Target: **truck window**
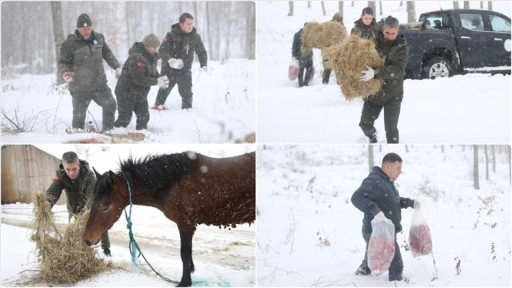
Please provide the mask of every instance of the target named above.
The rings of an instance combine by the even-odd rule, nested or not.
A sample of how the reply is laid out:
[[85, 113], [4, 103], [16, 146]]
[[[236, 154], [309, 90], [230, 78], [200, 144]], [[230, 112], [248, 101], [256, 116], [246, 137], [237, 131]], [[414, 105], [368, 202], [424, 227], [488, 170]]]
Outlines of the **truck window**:
[[484, 27], [483, 18], [481, 14], [467, 13], [461, 13], [460, 15], [462, 27], [469, 30], [478, 31], [484, 31]]
[[444, 24], [443, 26], [443, 19], [442, 15], [438, 14], [432, 14], [430, 15], [425, 16], [427, 17], [422, 17], [420, 18], [420, 22], [426, 23], [430, 24], [429, 28], [432, 29], [439, 29], [446, 28]]
[[492, 31], [499, 32], [505, 32], [510, 33], [511, 31], [511, 25], [510, 21], [500, 16], [496, 15], [489, 15], [489, 18], [491, 23]]

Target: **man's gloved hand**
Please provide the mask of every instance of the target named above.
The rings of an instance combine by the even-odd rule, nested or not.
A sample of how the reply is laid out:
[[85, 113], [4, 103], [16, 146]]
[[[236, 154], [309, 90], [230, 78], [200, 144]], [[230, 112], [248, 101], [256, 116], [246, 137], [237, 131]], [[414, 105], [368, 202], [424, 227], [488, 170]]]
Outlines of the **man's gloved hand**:
[[375, 74], [375, 72], [373, 68], [367, 66], [367, 70], [363, 71], [361, 71], [362, 75], [360, 78], [361, 81], [366, 82], [374, 78]]
[[172, 58], [168, 60], [168, 63], [170, 67], [175, 69], [179, 69], [183, 68], [184, 64], [182, 59], [181, 59]]
[[161, 88], [168, 88], [169, 82], [168, 78], [166, 77], [168, 76], [162, 76], [157, 79], [158, 81], [158, 86]]
[[382, 211], [380, 212], [376, 215], [375, 215], [374, 219], [377, 221], [385, 221], [387, 219], [383, 213]]
[[122, 70], [120, 67], [116, 68], [115, 73], [116, 80], [117, 79], [119, 79], [120, 75], [121, 77]]
[[111, 252], [109, 248], [103, 248], [103, 251], [106, 256], [111, 257]]
[[72, 80], [73, 82], [74, 72], [64, 72], [63, 75], [63, 79], [68, 83], [70, 83]]
[[414, 207], [412, 208], [416, 209], [420, 209], [421, 207], [420, 201], [416, 200], [414, 200]]
[[207, 71], [208, 73], [208, 67], [206, 66], [202, 66], [201, 69], [201, 71], [206, 73]]

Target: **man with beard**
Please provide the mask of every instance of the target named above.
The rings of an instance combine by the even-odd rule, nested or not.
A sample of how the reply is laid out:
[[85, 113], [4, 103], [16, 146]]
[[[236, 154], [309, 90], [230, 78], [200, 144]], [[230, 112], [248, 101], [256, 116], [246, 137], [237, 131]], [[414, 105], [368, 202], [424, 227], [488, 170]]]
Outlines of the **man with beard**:
[[376, 36], [376, 48], [381, 57], [384, 59], [384, 67], [376, 69], [369, 67], [365, 71], [361, 71], [362, 75], [360, 81], [368, 81], [372, 79], [382, 79], [383, 83], [381, 90], [364, 102], [362, 113], [359, 125], [368, 138], [370, 143], [377, 143], [377, 132], [374, 126], [374, 122], [379, 116], [380, 112], [384, 109], [384, 120], [386, 133], [387, 143], [399, 143], [399, 130], [397, 129], [404, 89], [404, 75], [408, 57], [408, 48], [403, 35], [399, 35], [399, 20], [389, 15], [382, 23], [382, 31]]
[[166, 76], [160, 76], [157, 70], [157, 62], [159, 58], [157, 51], [160, 45], [158, 37], [154, 34], [149, 34], [144, 38], [142, 42], [135, 42], [129, 52], [129, 56], [123, 66], [121, 75], [115, 89], [118, 108], [118, 118], [113, 125], [116, 127], [128, 127], [134, 112], [136, 117], [136, 130], [147, 129], [147, 124], [150, 118], [147, 96], [152, 85], [158, 85], [163, 88], [167, 87], [169, 82]]
[[202, 72], [207, 72], [207, 53], [200, 36], [194, 27], [194, 19], [192, 15], [188, 13], [183, 13], [179, 18], [179, 23], [172, 25], [171, 31], [166, 34], [158, 51], [162, 60], [162, 66], [161, 71], [162, 75], [167, 75], [169, 80], [169, 84], [167, 88], [160, 88], [157, 95], [153, 109], [160, 110], [165, 110], [164, 105], [168, 96], [175, 85], [178, 84], [178, 89], [182, 99], [182, 109], [188, 109], [192, 108], [193, 95], [192, 90], [192, 80], [191, 69], [194, 52], [198, 55], [200, 65]]

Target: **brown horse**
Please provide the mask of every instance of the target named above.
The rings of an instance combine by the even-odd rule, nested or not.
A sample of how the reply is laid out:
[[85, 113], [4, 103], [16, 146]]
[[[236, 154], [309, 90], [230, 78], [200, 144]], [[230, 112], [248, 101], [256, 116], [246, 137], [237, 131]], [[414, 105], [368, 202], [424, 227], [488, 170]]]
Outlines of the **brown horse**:
[[162, 211], [166, 217], [177, 224], [181, 240], [181, 257], [183, 265], [182, 278], [178, 286], [191, 286], [191, 273], [195, 271], [192, 256], [192, 239], [198, 224], [214, 225], [221, 227], [234, 227], [238, 224], [255, 222], [255, 152], [227, 158], [213, 158], [192, 152], [184, 152], [175, 154], [147, 156], [145, 159], [135, 160], [131, 158], [120, 164], [120, 171], [116, 173], [110, 171], [101, 175], [95, 171], [97, 180], [94, 194], [91, 199], [91, 211], [83, 235], [85, 242], [89, 245], [97, 243], [104, 232], [111, 228], [119, 218], [124, 208], [129, 204], [130, 191], [133, 205], [152, 206]]

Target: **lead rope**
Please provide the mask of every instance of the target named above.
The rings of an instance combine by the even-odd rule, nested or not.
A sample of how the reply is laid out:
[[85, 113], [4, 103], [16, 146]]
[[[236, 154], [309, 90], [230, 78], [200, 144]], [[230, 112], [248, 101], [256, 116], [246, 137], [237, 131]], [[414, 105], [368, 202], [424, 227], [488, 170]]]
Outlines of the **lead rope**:
[[[131, 255], [132, 262], [132, 266], [133, 266], [143, 271], [148, 275], [148, 271], [142, 266], [138, 260], [139, 257], [142, 256], [144, 260], [151, 269], [155, 272], [157, 276], [166, 281], [175, 284], [179, 284], [179, 282], [168, 278], [164, 276], [157, 272], [147, 260], [140, 248], [134, 237], [132, 230], [131, 212], [132, 208], [132, 195], [131, 186], [124, 172], [122, 174], [128, 188], [129, 202], [130, 204], [129, 209], [129, 213], [126, 212], [126, 209], [124, 210], [127, 223], [127, 227], [129, 231], [129, 237], [130, 239], [129, 244], [129, 248]], [[138, 256], [136, 254], [138, 250]]]

